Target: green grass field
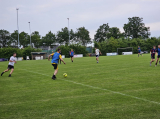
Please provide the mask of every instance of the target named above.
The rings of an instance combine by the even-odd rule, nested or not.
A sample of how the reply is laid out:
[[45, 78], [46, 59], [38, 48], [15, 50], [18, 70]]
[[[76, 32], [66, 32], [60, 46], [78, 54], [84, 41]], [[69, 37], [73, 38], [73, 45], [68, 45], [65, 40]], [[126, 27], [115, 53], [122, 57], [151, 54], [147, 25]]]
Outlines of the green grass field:
[[[54, 71], [52, 66], [50, 62], [46, 60], [30, 61], [19, 61], [15, 66], [15, 70], [11, 77], [8, 77], [9, 72], [5, 73], [0, 79], [0, 119], [100, 119], [104, 118], [111, 119], [160, 119], [160, 64], [155, 68], [155, 62], [149, 67], [150, 56], [151, 55], [147, 54], [142, 57], [140, 56], [138, 59], [137, 55], [119, 56], [101, 56], [99, 59], [99, 64], [96, 63], [95, 57], [75, 58], [73, 64], [69, 58], [65, 58], [66, 65], [63, 64], [59, 65], [59, 71], [57, 76], [57, 80], [52, 80], [51, 78]], [[7, 68], [8, 62], [0, 62], [0, 73]], [[63, 77], [63, 73], [67, 73], [69, 77], [65, 78]]]

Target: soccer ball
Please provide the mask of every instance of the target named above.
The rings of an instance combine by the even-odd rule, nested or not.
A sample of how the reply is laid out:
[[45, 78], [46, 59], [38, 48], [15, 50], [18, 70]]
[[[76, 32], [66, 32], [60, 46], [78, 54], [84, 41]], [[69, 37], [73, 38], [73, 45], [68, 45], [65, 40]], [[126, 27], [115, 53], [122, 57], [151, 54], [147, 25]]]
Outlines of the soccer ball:
[[66, 79], [67, 75], [65, 72], [63, 75]]

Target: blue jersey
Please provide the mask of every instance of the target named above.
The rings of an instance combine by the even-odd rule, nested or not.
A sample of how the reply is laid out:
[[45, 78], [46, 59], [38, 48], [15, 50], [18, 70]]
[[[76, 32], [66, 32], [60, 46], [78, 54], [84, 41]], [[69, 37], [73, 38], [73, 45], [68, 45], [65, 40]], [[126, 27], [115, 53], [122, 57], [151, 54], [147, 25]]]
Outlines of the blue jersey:
[[139, 46], [138, 51], [141, 51], [140, 47]]
[[59, 59], [62, 58], [60, 54], [61, 53], [56, 53], [58, 52], [54, 53], [51, 54], [52, 58], [51, 63], [54, 64], [58, 64]]
[[160, 48], [158, 48], [157, 51], [158, 55], [160, 55]]
[[74, 51], [71, 51], [70, 54], [70, 56], [74, 56]]

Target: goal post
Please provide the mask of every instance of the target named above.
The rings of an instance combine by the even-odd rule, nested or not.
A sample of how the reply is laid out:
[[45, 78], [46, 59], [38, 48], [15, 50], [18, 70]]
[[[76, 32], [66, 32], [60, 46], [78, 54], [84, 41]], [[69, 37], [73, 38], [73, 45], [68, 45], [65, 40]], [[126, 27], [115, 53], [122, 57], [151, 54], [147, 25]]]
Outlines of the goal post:
[[132, 51], [131, 52], [133, 53], [133, 47], [128, 47], [124, 48], [117, 48], [117, 54], [119, 54], [118, 51], [120, 49], [125, 49], [123, 50], [127, 49], [131, 49]]

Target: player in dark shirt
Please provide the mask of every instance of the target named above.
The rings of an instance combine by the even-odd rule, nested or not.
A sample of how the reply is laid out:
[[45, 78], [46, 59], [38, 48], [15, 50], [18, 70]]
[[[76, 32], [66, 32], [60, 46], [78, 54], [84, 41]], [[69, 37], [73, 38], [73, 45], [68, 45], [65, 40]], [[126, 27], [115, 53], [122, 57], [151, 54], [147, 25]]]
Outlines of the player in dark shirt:
[[[160, 57], [160, 45], [158, 45], [157, 54], [157, 60], [155, 66], [156, 67], [159, 59]], [[160, 65], [160, 60], [159, 63]]]
[[140, 54], [141, 55], [144, 56], [141, 54], [141, 50], [139, 45], [138, 48], [138, 58]]
[[71, 61], [73, 62], [74, 52], [72, 48], [70, 52]]
[[153, 47], [150, 52], [151, 56], [150, 67], [151, 65], [151, 63], [155, 61], [155, 55], [157, 52], [156, 46], [153, 46]]

